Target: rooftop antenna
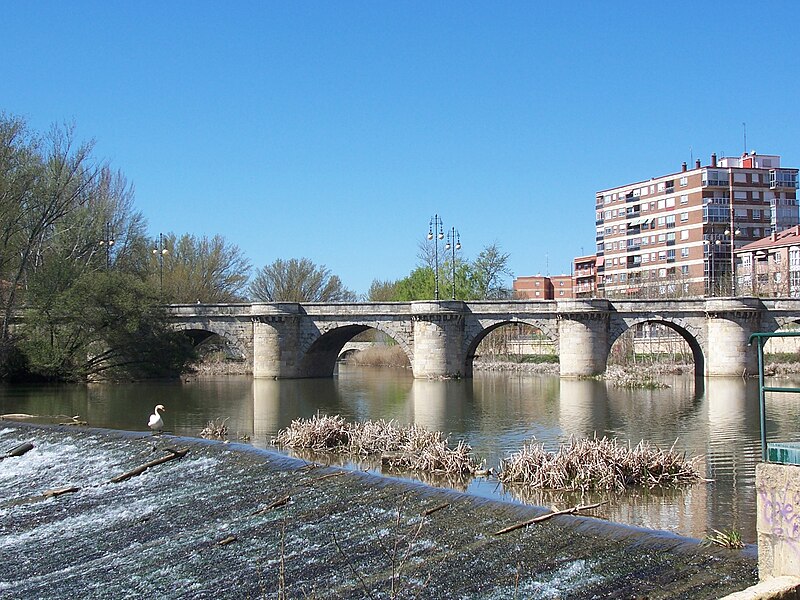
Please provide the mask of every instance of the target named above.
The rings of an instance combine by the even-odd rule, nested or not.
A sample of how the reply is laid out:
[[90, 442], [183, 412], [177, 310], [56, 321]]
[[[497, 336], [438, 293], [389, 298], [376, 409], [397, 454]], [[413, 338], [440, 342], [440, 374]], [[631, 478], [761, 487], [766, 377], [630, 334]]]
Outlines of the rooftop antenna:
[[694, 163], [693, 154], [693, 149], [690, 145], [690, 163], [688, 164], [692, 164]]
[[549, 278], [550, 273], [549, 272], [549, 255], [550, 254], [546, 253], [546, 274]]
[[744, 145], [743, 152], [745, 154], [747, 154], [747, 150], [746, 129], [746, 123], [744, 122], [742, 123], [743, 129], [743, 141]]

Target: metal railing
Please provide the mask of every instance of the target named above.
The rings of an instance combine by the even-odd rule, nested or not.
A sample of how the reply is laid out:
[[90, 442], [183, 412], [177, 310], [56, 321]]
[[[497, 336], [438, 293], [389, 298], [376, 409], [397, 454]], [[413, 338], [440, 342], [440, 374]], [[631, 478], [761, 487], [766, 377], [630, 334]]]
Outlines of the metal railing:
[[755, 333], [750, 335], [748, 342], [749, 346], [755, 340], [757, 341], [759, 396], [760, 424], [762, 457], [762, 461], [766, 462], [768, 458], [766, 435], [766, 419], [765, 392], [790, 393], [800, 393], [800, 388], [794, 388], [771, 386], [764, 385], [764, 354], [763, 350], [765, 345], [768, 340], [774, 337], [800, 337], [800, 332], [775, 332], [773, 333]]

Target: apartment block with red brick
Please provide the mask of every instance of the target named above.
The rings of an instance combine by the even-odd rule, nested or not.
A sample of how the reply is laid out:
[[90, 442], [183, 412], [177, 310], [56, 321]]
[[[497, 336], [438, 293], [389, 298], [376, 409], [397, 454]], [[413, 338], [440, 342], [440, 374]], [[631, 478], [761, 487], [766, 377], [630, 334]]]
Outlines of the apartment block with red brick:
[[553, 298], [553, 292], [552, 283], [548, 277], [537, 275], [535, 276], [526, 276], [516, 277], [512, 282], [513, 299], [539, 299], [544, 300]]
[[598, 284], [597, 255], [589, 255], [587, 256], [575, 257], [573, 260], [573, 269], [572, 282], [573, 296], [578, 298], [585, 297], [597, 297]]
[[596, 192], [596, 262], [598, 294], [610, 297], [679, 297], [729, 293], [736, 288], [730, 273], [735, 272], [735, 250], [755, 241], [800, 224], [797, 202], [798, 168], [781, 168], [781, 157], [776, 155], [759, 155], [754, 152], [740, 157], [726, 157], [719, 159], [713, 153], [709, 164], [704, 167], [698, 159], [690, 170], [684, 162], [679, 172]]

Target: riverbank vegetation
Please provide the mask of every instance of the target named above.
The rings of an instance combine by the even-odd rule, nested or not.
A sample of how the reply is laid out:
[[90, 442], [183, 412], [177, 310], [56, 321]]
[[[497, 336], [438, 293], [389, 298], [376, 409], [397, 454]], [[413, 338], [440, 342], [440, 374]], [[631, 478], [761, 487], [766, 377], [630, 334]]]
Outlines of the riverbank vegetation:
[[190, 340], [170, 327], [163, 306], [167, 302], [227, 302], [237, 300], [248, 278], [249, 263], [237, 248], [218, 236], [212, 238], [167, 234], [149, 240], [143, 215], [134, 209], [134, 191], [122, 172], [113, 170], [107, 162], [95, 156], [93, 142], [77, 142], [72, 126], [55, 126], [43, 134], [31, 130], [23, 119], [0, 113], [0, 321], [0, 380], [76, 381], [178, 376], [196, 359]]

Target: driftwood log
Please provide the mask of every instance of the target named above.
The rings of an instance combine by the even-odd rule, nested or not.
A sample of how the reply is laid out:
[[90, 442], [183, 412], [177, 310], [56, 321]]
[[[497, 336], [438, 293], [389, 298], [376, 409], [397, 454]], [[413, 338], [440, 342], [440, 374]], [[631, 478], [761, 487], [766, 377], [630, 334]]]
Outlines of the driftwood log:
[[80, 489], [79, 487], [69, 486], [70, 487], [59, 488], [55, 489], [47, 490], [42, 494], [44, 498], [56, 497], [62, 495], [62, 494], [78, 492]]
[[545, 521], [556, 516], [568, 514], [573, 514], [581, 511], [593, 509], [607, 503], [606, 501], [589, 505], [577, 506], [567, 509], [551, 512], [517, 524], [502, 529], [494, 533], [494, 535], [500, 535], [537, 523]]
[[427, 517], [439, 511], [450, 507], [452, 505], [448, 502], [425, 510], [423, 511], [422, 515]]
[[13, 448], [0, 457], [0, 460], [7, 458], [14, 457], [18, 457], [23, 455], [34, 448], [34, 445], [30, 442], [25, 442]]
[[121, 482], [141, 474], [151, 467], [156, 466], [169, 461], [181, 458], [189, 452], [188, 448], [182, 449], [165, 448], [164, 450], [169, 453], [169, 454], [139, 466], [132, 470], [112, 478], [109, 482], [116, 483]]

